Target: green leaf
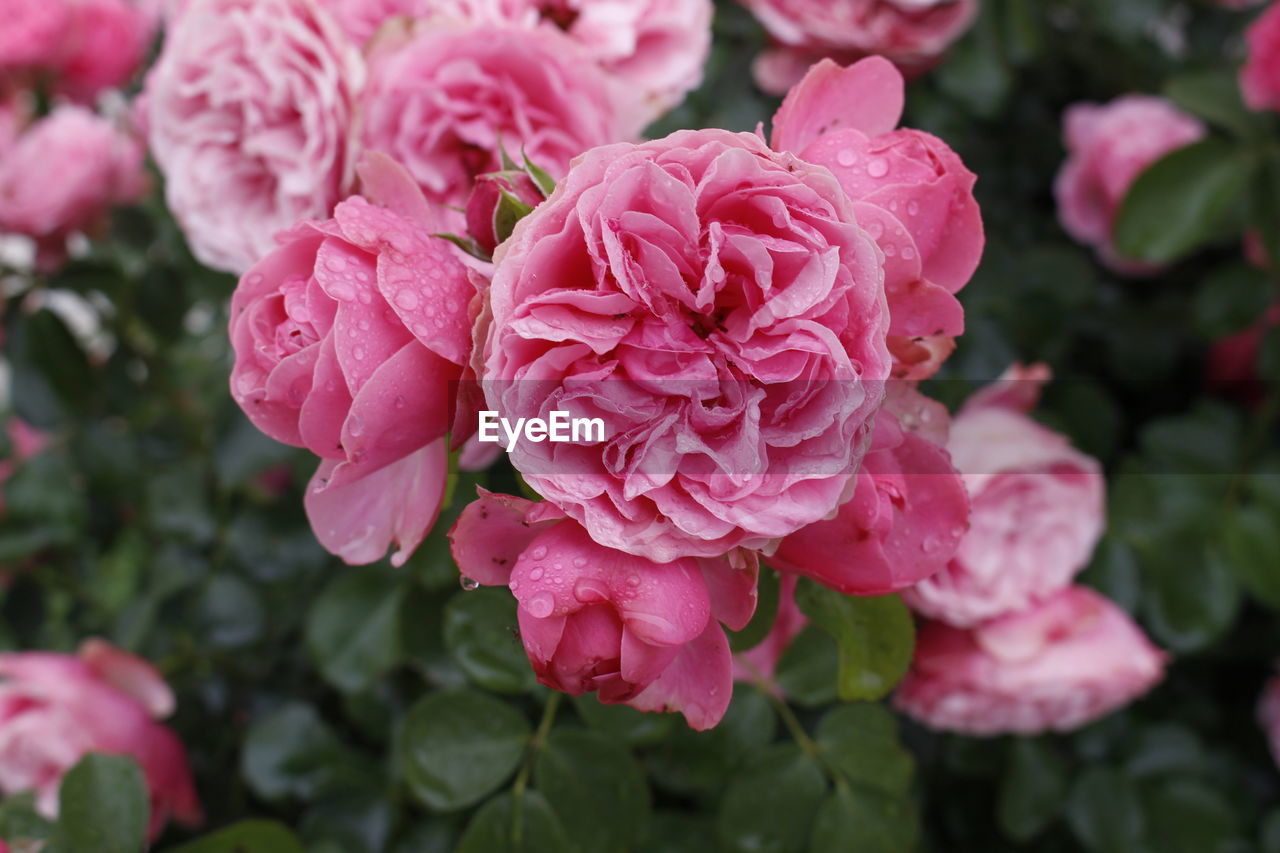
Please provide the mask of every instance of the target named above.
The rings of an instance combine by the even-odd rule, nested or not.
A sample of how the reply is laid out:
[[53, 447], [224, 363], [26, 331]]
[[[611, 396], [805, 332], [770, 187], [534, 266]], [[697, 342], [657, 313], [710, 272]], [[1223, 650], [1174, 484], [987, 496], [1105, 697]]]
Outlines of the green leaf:
[[1273, 609], [1280, 609], [1280, 518], [1256, 506], [1250, 506], [1231, 513], [1226, 519], [1226, 528], [1224, 532], [1226, 561], [1236, 576], [1255, 598]]
[[821, 758], [847, 781], [859, 787], [881, 792], [890, 796], [904, 796], [908, 791], [914, 771], [914, 761], [910, 753], [900, 744], [897, 721], [885, 707], [877, 704], [856, 704], [836, 708], [828, 713], [818, 725], [814, 739], [822, 749]]
[[1280, 269], [1280, 155], [1273, 153], [1259, 163], [1250, 185], [1249, 202], [1249, 223], [1260, 239], [1268, 261], [1272, 269]]
[[1264, 272], [1243, 262], [1220, 266], [1203, 279], [1197, 290], [1192, 311], [1198, 334], [1203, 340], [1212, 341], [1247, 328], [1261, 317], [1274, 296], [1271, 278]]
[[226, 828], [169, 850], [167, 853], [302, 853], [303, 848], [296, 836], [284, 825], [275, 821], [258, 819], [241, 821]]
[[1161, 853], [1229, 853], [1240, 848], [1242, 840], [1237, 837], [1238, 818], [1229, 800], [1219, 791], [1203, 782], [1187, 779], [1174, 779], [1145, 792], [1144, 801], [1151, 847]]
[[1095, 766], [1085, 770], [1072, 787], [1066, 803], [1066, 813], [1069, 824], [1077, 837], [1087, 849], [1096, 853], [1131, 853], [1138, 848], [1143, 838], [1144, 826], [1143, 813], [1136, 789], [1128, 777], [1111, 768]]
[[520, 220], [532, 212], [533, 208], [521, 200], [511, 192], [499, 185], [500, 200], [494, 211], [494, 227], [495, 237], [499, 245], [509, 237]]
[[493, 697], [467, 689], [435, 692], [416, 703], [404, 716], [400, 741], [404, 778], [414, 796], [429, 808], [442, 811], [461, 809], [477, 803], [503, 783], [516, 768], [531, 733], [530, 727], [524, 715], [509, 705]]
[[40, 428], [54, 428], [69, 413], [84, 412], [95, 391], [93, 373], [83, 349], [58, 316], [48, 309], [41, 309], [15, 323], [6, 347], [12, 370], [12, 391], [14, 408], [23, 419]]
[[468, 679], [478, 686], [495, 692], [516, 693], [529, 691], [536, 685], [536, 681], [518, 634], [516, 599], [506, 588], [480, 588], [455, 594], [446, 607], [444, 617], [444, 635], [445, 645]]
[[[1224, 633], [1234, 621], [1240, 604], [1239, 587], [1233, 575], [1217, 554], [1209, 551], [1201, 541], [1186, 542], [1190, 535], [1174, 536], [1140, 554], [1146, 593], [1144, 601], [1147, 620], [1157, 642], [1174, 651], [1186, 653], [1206, 648]], [[1187, 578], [1196, 578], [1195, 583], [1188, 583]]]
[[717, 832], [722, 850], [732, 853], [797, 853], [806, 849], [810, 830], [820, 801], [826, 789], [826, 782], [819, 764], [790, 742], [772, 745], [760, 753], [755, 760], [734, 777], [725, 793], [718, 813]]
[[1254, 115], [1244, 106], [1237, 77], [1233, 72], [1213, 70], [1182, 73], [1168, 80], [1164, 87], [1165, 95], [1181, 108], [1238, 136], [1246, 137], [1256, 134], [1259, 128], [1259, 123]]
[[908, 670], [914, 647], [914, 626], [909, 612], [898, 596], [863, 598], [841, 595], [804, 578], [797, 586], [796, 600], [801, 610], [811, 621], [834, 637], [839, 650], [838, 661], [837, 692], [842, 700], [875, 700], [884, 697]]
[[1044, 739], [1018, 738], [1012, 742], [1007, 768], [1001, 780], [997, 808], [998, 821], [1005, 834], [1012, 840], [1026, 842], [1034, 837], [1059, 815], [1068, 785], [1067, 767], [1065, 762]]
[[351, 775], [355, 769], [351, 756], [311, 706], [291, 702], [253, 723], [245, 738], [241, 761], [241, 774], [252, 790], [266, 800], [277, 800], [289, 797], [308, 798]]
[[524, 170], [545, 197], [549, 197], [554, 192], [556, 185], [554, 178], [546, 171], [531, 161], [523, 146], [521, 152]]
[[590, 727], [611, 738], [635, 746], [656, 744], [668, 736], [677, 723], [677, 716], [672, 714], [645, 713], [622, 704], [602, 704], [595, 693], [587, 693], [572, 699], [576, 711]]
[[258, 591], [250, 584], [232, 574], [217, 574], [210, 578], [199, 601], [201, 610], [200, 625], [204, 639], [211, 647], [231, 649], [244, 647], [261, 638], [267, 619], [266, 613]]
[[754, 615], [748, 624], [739, 632], [728, 631], [731, 650], [735, 652], [748, 650], [760, 644], [767, 637], [775, 622], [778, 609], [780, 581], [778, 572], [762, 567], [759, 576], [757, 605]]
[[384, 566], [373, 566], [343, 572], [321, 592], [308, 613], [305, 638], [308, 650], [324, 678], [340, 690], [350, 693], [366, 691], [401, 659], [401, 616], [407, 588], [403, 574]]
[[838, 652], [837, 644], [831, 635], [817, 626], [807, 625], [796, 635], [783, 652], [775, 668], [774, 682], [790, 702], [807, 707], [824, 706], [837, 699], [837, 680]]
[[824, 853], [835, 850], [849, 850], [861, 853], [906, 853], [916, 848], [919, 831], [918, 815], [912, 801], [904, 797], [891, 797], [878, 792], [838, 785], [836, 789], [825, 797], [817, 814], [808, 850], [812, 853]]
[[473, 816], [456, 849], [456, 853], [558, 853], [570, 849], [563, 827], [543, 795], [535, 790], [527, 790], [519, 800], [511, 793], [504, 793], [486, 802]]
[[62, 779], [59, 791], [59, 817], [47, 850], [51, 853], [139, 853], [146, 845], [149, 810], [146, 782], [136, 761], [131, 757], [90, 754], [79, 761]]
[[1134, 182], [1121, 205], [1114, 227], [1115, 246], [1122, 257], [1159, 264], [1171, 263], [1199, 248], [1214, 237], [1226, 214], [1239, 199], [1249, 177], [1249, 161], [1234, 146], [1217, 139], [1210, 138], [1171, 152], [1146, 169]]
[[641, 768], [627, 749], [606, 736], [592, 731], [561, 729], [553, 732], [537, 755], [533, 780], [559, 818], [569, 837], [583, 850], [606, 852], [631, 849], [644, 835], [650, 807], [649, 791]]
[[0, 799], [0, 839], [11, 841], [22, 839], [43, 839], [49, 837], [54, 827], [52, 823], [36, 811], [34, 792], [25, 792]]
[[1206, 758], [1203, 748], [1193, 731], [1177, 724], [1168, 723], [1153, 725], [1141, 731], [1125, 765], [1126, 772], [1133, 778], [1155, 777], [1178, 772], [1194, 773], [1206, 766]]
[[746, 761], [773, 740], [778, 724], [777, 716], [768, 699], [758, 690], [740, 683], [736, 688], [726, 715], [716, 727], [708, 731], [696, 732], [678, 723], [648, 759], [649, 772], [662, 787], [680, 794], [712, 796], [723, 790], [724, 786]]

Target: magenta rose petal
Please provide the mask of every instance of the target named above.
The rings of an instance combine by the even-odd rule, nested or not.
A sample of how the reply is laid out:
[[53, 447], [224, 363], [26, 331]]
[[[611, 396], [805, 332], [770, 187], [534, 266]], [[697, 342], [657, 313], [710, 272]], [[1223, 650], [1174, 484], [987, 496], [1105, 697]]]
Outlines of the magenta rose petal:
[[535, 503], [519, 497], [493, 493], [479, 488], [479, 497], [464, 508], [449, 533], [452, 555], [462, 576], [472, 579], [483, 585], [508, 585], [512, 571], [520, 555], [550, 522], [533, 523], [528, 520], [528, 513]]
[[702, 731], [715, 727], [723, 717], [732, 697], [732, 659], [727, 639], [721, 626], [712, 620], [698, 638], [682, 647], [680, 653], [655, 681], [626, 703], [632, 707], [645, 711], [669, 712], [678, 711], [684, 716], [691, 729]]

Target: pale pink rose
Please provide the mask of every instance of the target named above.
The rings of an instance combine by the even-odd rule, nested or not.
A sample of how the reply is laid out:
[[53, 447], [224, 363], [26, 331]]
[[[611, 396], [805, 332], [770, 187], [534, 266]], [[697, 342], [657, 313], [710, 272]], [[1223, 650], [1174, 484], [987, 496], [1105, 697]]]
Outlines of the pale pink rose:
[[795, 574], [784, 574], [780, 579], [779, 597], [775, 620], [764, 640], [750, 649], [734, 655], [734, 680], [766, 685], [772, 684], [778, 662], [795, 637], [808, 622], [795, 601], [795, 591], [798, 578]]
[[910, 74], [927, 70], [968, 27], [978, 11], [978, 0], [740, 0], [759, 20], [775, 41], [775, 46], [760, 54], [754, 68], [757, 84], [768, 93], [780, 95], [799, 82], [811, 64], [829, 56], [843, 64], [874, 54], [886, 57]]
[[1280, 110], [1280, 2], [1274, 2], [1249, 26], [1245, 36], [1248, 48], [1247, 60], [1240, 73], [1240, 87], [1246, 104], [1253, 110]]
[[88, 640], [77, 655], [36, 652], [0, 653], [0, 792], [7, 796], [25, 791], [35, 791], [38, 811], [52, 819], [58, 810], [58, 791], [62, 776], [87, 753], [94, 752], [133, 756], [142, 768], [150, 795], [149, 837], [156, 838], [170, 818], [187, 825], [199, 824], [203, 818], [182, 744], [170, 729], [156, 721], [173, 713], [174, 696], [157, 671], [148, 662], [99, 640]]
[[509, 457], [532, 487], [581, 523], [600, 544], [664, 563], [684, 556], [719, 556], [738, 546], [758, 548], [826, 516], [845, 499], [867, 443], [891, 365], [885, 340], [888, 324], [878, 250], [854, 219], [851, 203], [827, 170], [770, 150], [755, 134], [684, 130], [657, 141], [601, 147], [582, 155], [552, 196], [522, 221], [496, 254], [487, 333], [478, 329], [486, 357], [480, 373], [490, 407], [508, 418], [543, 417], [554, 409], [604, 421], [605, 442], [517, 443]]
[[520, 162], [522, 148], [529, 158], [557, 178], [563, 176], [572, 158], [595, 146], [623, 138], [602, 72], [563, 34], [553, 29], [429, 22], [404, 38], [381, 41], [370, 61], [369, 83], [362, 102], [362, 141], [367, 149], [384, 153], [404, 164], [432, 202], [463, 207], [477, 176], [500, 169], [499, 140], [513, 160]]
[[1010, 733], [1023, 734], [1074, 730], [1137, 699], [1162, 679], [1165, 657], [1119, 607], [1098, 593], [1083, 587], [1069, 587], [1043, 602], [967, 630], [929, 621], [919, 628], [912, 667], [897, 689], [894, 703], [903, 712], [932, 728], [983, 736]]
[[895, 377], [921, 380], [934, 372], [954, 347], [952, 339], [964, 331], [963, 309], [954, 294], [970, 280], [979, 263], [985, 243], [983, 223], [973, 192], [976, 177], [944, 142], [929, 133], [897, 127], [904, 107], [903, 77], [892, 64], [880, 57], [869, 57], [844, 69], [827, 59], [814, 66], [789, 94], [774, 118], [772, 144], [776, 150], [791, 152], [808, 162], [830, 168], [854, 203], [856, 219], [878, 243], [884, 256], [885, 287], [891, 316], [889, 347], [895, 358]]
[[617, 79], [618, 96], [630, 129], [637, 131], [681, 102], [687, 93], [700, 85], [711, 44], [712, 0], [543, 0], [538, 3], [544, 17], [559, 26], [584, 49], [587, 55]]
[[155, 20], [132, 0], [79, 0], [73, 4], [69, 29], [65, 36], [67, 48], [56, 69], [56, 88], [60, 92], [83, 101], [90, 101], [101, 91], [127, 84], [141, 66], [155, 31]]
[[540, 15], [533, 0], [317, 0], [321, 6], [328, 10], [357, 44], [366, 45], [375, 34], [388, 25], [409, 23], [414, 20], [432, 18], [473, 23], [518, 23], [536, 27]]
[[1172, 151], [1198, 141], [1208, 132], [1202, 123], [1158, 96], [1127, 95], [1104, 105], [1082, 102], [1069, 107], [1064, 115], [1064, 142], [1068, 155], [1054, 183], [1060, 223], [1073, 238], [1095, 248], [1101, 261], [1118, 272], [1135, 275], [1153, 272], [1152, 266], [1117, 257], [1112, 241], [1112, 231], [1116, 214], [1135, 179], [1150, 165]]
[[737, 631], [746, 626], [755, 610], [758, 566], [753, 556], [742, 553], [737, 567], [726, 557], [702, 559], [688, 557], [661, 564], [599, 545], [580, 527], [552, 505], [482, 491], [479, 499], [465, 508], [450, 533], [453, 556], [463, 576], [485, 585], [506, 585], [517, 598], [520, 636], [540, 683], [575, 696], [592, 691], [605, 704], [624, 703], [643, 711], [680, 711], [694, 730], [715, 727], [727, 709], [732, 691], [732, 659], [721, 623]]
[[0, 7], [0, 62], [0, 72], [33, 68], [42, 69], [52, 68], [62, 56], [65, 49], [65, 37], [72, 13], [70, 0], [4, 0]]
[[349, 138], [355, 97], [363, 82], [363, 63], [357, 50], [328, 15], [310, 0], [194, 0], [170, 27], [161, 56], [147, 77], [148, 126], [152, 154], [166, 178], [167, 203], [183, 228], [197, 258], [209, 266], [238, 273], [272, 250], [276, 233], [303, 218], [327, 216], [351, 185], [353, 160]]
[[1067, 587], [1088, 562], [1105, 525], [1105, 482], [1099, 462], [1073, 448], [1067, 438], [1036, 423], [1027, 416], [1049, 376], [1047, 366], [1037, 365], [1029, 368], [1013, 367], [998, 382], [975, 395], [953, 420], [947, 447], [970, 495], [970, 528], [947, 567], [904, 593], [904, 600], [920, 613], [962, 627], [1024, 608]]
[[1276, 676], [1267, 681], [1264, 687], [1257, 710], [1257, 717], [1265, 735], [1274, 761], [1280, 766], [1280, 676]]
[[945, 442], [947, 415], [945, 408], [919, 394], [905, 382], [893, 382], [888, 402], [877, 415], [872, 443], [858, 472], [852, 497], [841, 505], [833, 518], [819, 520], [784, 538], [767, 562], [780, 571], [805, 575], [832, 589], [851, 595], [881, 595], [902, 590], [940, 571], [953, 556], [968, 526], [969, 505], [963, 482], [941, 445]]
[[474, 289], [448, 243], [432, 236], [413, 210], [381, 208], [356, 195], [338, 205], [331, 221], [301, 223], [286, 236], [281, 246], [245, 273], [231, 299], [230, 339], [237, 358], [230, 378], [233, 397], [257, 427], [277, 441], [308, 448], [322, 460], [305, 496], [308, 515], [320, 543], [351, 564], [379, 560], [391, 545], [399, 546], [392, 563], [402, 564], [433, 524], [442, 500], [448, 467], [444, 437], [449, 427], [449, 390], [469, 356], [469, 305]]
[[147, 184], [143, 167], [143, 149], [138, 141], [103, 118], [80, 106], [62, 105], [44, 118], [27, 127], [0, 163], [0, 231], [26, 235], [41, 243], [50, 262], [58, 260], [67, 234], [92, 228], [103, 217], [111, 206], [135, 201], [144, 194]]

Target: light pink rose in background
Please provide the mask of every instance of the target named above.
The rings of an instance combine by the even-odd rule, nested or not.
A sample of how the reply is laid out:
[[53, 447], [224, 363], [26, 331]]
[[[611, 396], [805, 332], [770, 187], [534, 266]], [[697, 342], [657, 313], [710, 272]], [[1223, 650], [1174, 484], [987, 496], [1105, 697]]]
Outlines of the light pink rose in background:
[[413, 211], [383, 209], [358, 196], [338, 204], [332, 221], [300, 223], [277, 249], [245, 273], [232, 297], [229, 333], [237, 359], [230, 378], [233, 397], [257, 427], [275, 440], [309, 449], [322, 460], [305, 496], [308, 516], [321, 545], [351, 564], [379, 560], [393, 543], [399, 547], [392, 563], [401, 565], [434, 523], [443, 495], [448, 466], [444, 436], [448, 430], [450, 386], [459, 376], [470, 349], [468, 306], [474, 289], [448, 243], [432, 236]]
[[99, 640], [88, 640], [77, 655], [40, 652], [0, 653], [0, 792], [7, 796], [25, 791], [35, 791], [38, 811], [50, 819], [56, 815], [61, 777], [87, 753], [94, 752], [133, 756], [142, 768], [150, 795], [149, 837], [157, 838], [169, 818], [190, 826], [203, 821], [183, 745], [169, 728], [157, 722], [172, 713], [175, 699], [158, 672], [148, 662]]
[[722, 623], [736, 631], [746, 626], [755, 610], [758, 567], [753, 556], [742, 553], [737, 567], [726, 556], [709, 559], [683, 558], [662, 564], [598, 545], [579, 524], [565, 518], [553, 505], [482, 491], [479, 499], [466, 507], [450, 533], [454, 558], [462, 575], [485, 585], [506, 585], [517, 598], [520, 636], [541, 684], [574, 695], [593, 691], [604, 704], [624, 703], [643, 711], [680, 711], [694, 730], [715, 727], [726, 711], [732, 694], [732, 661]]
[[113, 205], [128, 203], [141, 198], [147, 187], [141, 143], [109, 121], [79, 106], [62, 105], [24, 130], [0, 162], [0, 232], [23, 234], [36, 240], [41, 247], [42, 265], [47, 268], [62, 261], [67, 234], [92, 228]]
[[1095, 248], [1101, 261], [1116, 271], [1127, 274], [1151, 273], [1151, 266], [1117, 257], [1112, 242], [1112, 229], [1117, 212], [1134, 180], [1150, 165], [1172, 151], [1202, 139], [1208, 131], [1203, 124], [1162, 97], [1129, 94], [1105, 104], [1082, 102], [1069, 107], [1064, 114], [1064, 142], [1068, 155], [1054, 183], [1060, 223], [1075, 240]]
[[47, 69], [53, 67], [62, 56], [65, 48], [65, 37], [72, 13], [70, 0], [4, 0], [2, 24], [0, 28], [0, 72], [31, 69]]
[[328, 15], [310, 0], [194, 0], [169, 28], [162, 53], [147, 78], [148, 127], [152, 154], [166, 178], [166, 198], [199, 261], [222, 270], [243, 271], [274, 248], [274, 235], [303, 218], [327, 216], [351, 185], [353, 159], [349, 140], [355, 97], [363, 82], [363, 63], [357, 50]]
[[795, 591], [798, 578], [795, 574], [783, 574], [780, 580], [779, 597], [775, 620], [764, 640], [750, 649], [734, 655], [733, 680], [768, 685], [772, 683], [778, 662], [794, 638], [807, 625], [807, 620], [795, 602]]
[[1246, 29], [1247, 59], [1240, 73], [1240, 86], [1245, 103], [1253, 110], [1280, 110], [1280, 3], [1274, 2]]
[[679, 132], [652, 142], [601, 147], [582, 156], [552, 196], [518, 224], [512, 237], [499, 247], [489, 299], [491, 314], [480, 375], [491, 408], [508, 418], [547, 417], [552, 409], [604, 420], [606, 442], [518, 443], [509, 458], [533, 488], [584, 525], [596, 542], [661, 563], [688, 556], [720, 556], [735, 547], [759, 548], [829, 514], [845, 498], [866, 447], [890, 365], [885, 339], [888, 320], [875, 244], [856, 223], [849, 200], [827, 170], [772, 151], [756, 135], [707, 130]]
[[944, 449], [948, 418], [945, 407], [920, 395], [905, 382], [891, 382], [888, 400], [877, 416], [872, 444], [858, 473], [852, 497], [840, 506], [834, 517], [815, 522], [784, 538], [766, 562], [780, 571], [805, 575], [832, 589], [851, 595], [882, 595], [902, 590], [940, 571], [953, 556], [968, 526], [969, 504], [963, 482]]
[[1274, 761], [1280, 766], [1280, 676], [1275, 676], [1266, 682], [1257, 709], [1257, 718], [1267, 740]]
[[476, 176], [500, 169], [499, 138], [513, 160], [520, 162], [522, 147], [529, 158], [557, 178], [563, 176], [572, 158], [590, 148], [622, 137], [602, 72], [562, 33], [547, 28], [527, 29], [504, 25], [475, 25], [427, 22], [403, 39], [381, 41], [371, 59], [369, 82], [362, 103], [362, 142], [367, 149], [384, 153], [404, 164], [433, 203], [464, 206]]
[[898, 687], [894, 699], [896, 707], [928, 727], [980, 736], [1074, 730], [1137, 699], [1162, 679], [1165, 657], [1122, 610], [1100, 594], [1083, 587], [1069, 587], [1043, 602], [967, 630], [929, 621], [919, 628], [912, 667]]
[[954, 348], [953, 338], [964, 331], [963, 309], [954, 294], [970, 280], [979, 263], [985, 243], [983, 223], [973, 192], [976, 177], [944, 142], [933, 135], [910, 129], [895, 129], [902, 117], [905, 84], [896, 68], [882, 57], [869, 57], [844, 69], [827, 59], [814, 66], [786, 98], [773, 121], [772, 145], [776, 150], [793, 152], [805, 161], [830, 168], [855, 204], [856, 219], [878, 243], [884, 255], [885, 288], [891, 315], [889, 347], [895, 358], [895, 377], [921, 380], [934, 372]]
[[754, 69], [757, 84], [767, 93], [780, 95], [799, 82], [812, 64], [829, 57], [843, 64], [874, 54], [884, 56], [909, 73], [921, 73], [937, 61], [948, 46], [966, 30], [978, 11], [978, 0], [740, 0], [758, 19], [776, 43], [757, 58]]
[[83, 101], [90, 101], [103, 90], [122, 86], [130, 81], [141, 65], [155, 33], [156, 19], [134, 0], [78, 0], [70, 5], [72, 12], [65, 37], [66, 48], [57, 66], [56, 88], [62, 93]]
[[1025, 368], [1015, 365], [998, 382], [974, 395], [953, 420], [947, 448], [968, 489], [971, 503], [970, 528], [946, 568], [904, 592], [904, 600], [919, 613], [966, 628], [995, 616], [1022, 609], [1065, 588], [1087, 564], [1105, 525], [1105, 481], [1099, 462], [1073, 448], [1068, 439], [1028, 418], [1050, 373], [1043, 364]]

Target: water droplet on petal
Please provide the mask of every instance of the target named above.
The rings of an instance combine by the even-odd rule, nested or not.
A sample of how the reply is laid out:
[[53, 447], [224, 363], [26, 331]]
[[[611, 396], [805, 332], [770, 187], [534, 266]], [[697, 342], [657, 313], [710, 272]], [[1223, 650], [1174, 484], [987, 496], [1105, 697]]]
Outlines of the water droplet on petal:
[[908, 202], [907, 209], [908, 214], [912, 216], [918, 215], [920, 210], [920, 206], [917, 200], [912, 200]]
[[544, 592], [540, 592], [532, 597], [527, 603], [526, 608], [530, 615], [536, 618], [546, 618], [551, 615], [555, 608], [555, 602], [554, 598], [550, 593]]
[[396, 304], [403, 309], [412, 311], [418, 307], [419, 301], [417, 294], [410, 290], [406, 289], [400, 291], [395, 298]]
[[530, 557], [535, 560], [539, 560], [545, 558], [547, 554], [547, 548], [541, 545], [534, 548], [530, 554]]
[[476, 580], [466, 576], [460, 576], [459, 581], [460, 587], [465, 591], [473, 591], [480, 586], [479, 582]]
[[909, 246], [904, 246], [901, 251], [901, 255], [904, 260], [911, 261], [915, 256], [915, 249]]
[[837, 162], [844, 167], [851, 167], [857, 162], [857, 154], [851, 149], [840, 150], [837, 156]]
[[886, 159], [878, 157], [871, 160], [867, 166], [867, 174], [873, 178], [881, 178], [888, 174], [889, 168], [889, 164]]
[[588, 562], [586, 558], [580, 556], [573, 559], [573, 565], [578, 568], [582, 568], [586, 566]]
[[540, 581], [544, 575], [544, 569], [541, 567], [536, 567], [531, 570], [529, 577], [531, 581]]

